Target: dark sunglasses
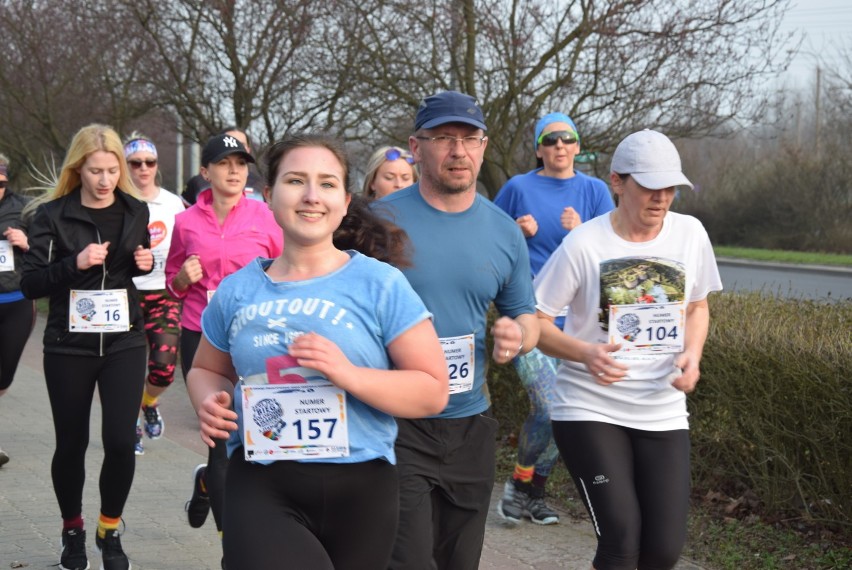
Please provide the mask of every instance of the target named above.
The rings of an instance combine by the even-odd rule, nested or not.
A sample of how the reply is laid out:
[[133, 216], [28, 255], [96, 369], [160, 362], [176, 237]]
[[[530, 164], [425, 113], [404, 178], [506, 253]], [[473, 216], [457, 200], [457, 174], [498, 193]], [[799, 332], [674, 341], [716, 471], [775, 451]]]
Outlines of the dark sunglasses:
[[577, 141], [576, 133], [569, 131], [555, 131], [543, 134], [538, 138], [538, 143], [543, 146], [553, 146], [557, 144], [557, 141], [561, 140], [563, 144], [568, 145], [576, 143]]
[[386, 151], [385, 156], [386, 160], [390, 161], [394, 161], [398, 159], [402, 158], [411, 165], [415, 164], [414, 158], [408, 153], [404, 156], [397, 148], [391, 148]]
[[128, 163], [132, 169], [137, 169], [141, 168], [143, 164], [150, 168], [154, 168], [158, 163], [158, 159], [153, 159], [139, 160], [136, 159], [132, 160], [128, 160]]
[[5, 189], [7, 186], [7, 181], [3, 180], [5, 181], [0, 181], [0, 189]]

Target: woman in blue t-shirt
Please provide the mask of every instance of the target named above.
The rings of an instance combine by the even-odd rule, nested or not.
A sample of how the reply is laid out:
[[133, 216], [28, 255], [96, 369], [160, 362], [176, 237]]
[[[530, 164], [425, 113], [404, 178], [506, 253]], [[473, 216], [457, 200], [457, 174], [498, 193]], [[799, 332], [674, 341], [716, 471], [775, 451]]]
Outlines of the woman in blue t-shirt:
[[229, 569], [277, 567], [283, 559], [297, 568], [386, 568], [391, 554], [398, 516], [398, 486], [393, 443], [397, 433], [394, 417], [421, 417], [439, 413], [448, 401], [448, 378], [441, 348], [428, 311], [398, 270], [367, 255], [397, 264], [404, 261], [405, 234], [367, 211], [364, 200], [349, 192], [349, 161], [336, 142], [321, 135], [302, 135], [276, 143], [266, 155], [266, 197], [288, 245], [274, 260], [260, 258], [223, 280], [202, 317], [202, 337], [188, 380], [190, 395], [200, 419], [202, 439], [208, 444], [230, 434], [224, 531], [225, 564]]

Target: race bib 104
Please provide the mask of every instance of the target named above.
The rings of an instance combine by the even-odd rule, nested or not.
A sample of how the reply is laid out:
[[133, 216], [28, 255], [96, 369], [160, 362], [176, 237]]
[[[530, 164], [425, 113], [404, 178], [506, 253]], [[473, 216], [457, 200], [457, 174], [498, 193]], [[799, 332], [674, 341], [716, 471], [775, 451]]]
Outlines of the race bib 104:
[[622, 345], [621, 351], [638, 354], [678, 353], [683, 351], [685, 332], [685, 307], [683, 303], [668, 303], [666, 304], [645, 304], [611, 305], [609, 312], [609, 343]]

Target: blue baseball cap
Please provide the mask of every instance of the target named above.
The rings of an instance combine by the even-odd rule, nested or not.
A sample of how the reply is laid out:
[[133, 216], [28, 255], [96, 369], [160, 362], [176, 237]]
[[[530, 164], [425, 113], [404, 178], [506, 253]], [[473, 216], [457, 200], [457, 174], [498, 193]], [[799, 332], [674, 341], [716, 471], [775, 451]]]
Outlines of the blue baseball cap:
[[483, 130], [487, 130], [483, 113], [475, 98], [469, 95], [454, 91], [447, 91], [424, 98], [421, 102], [415, 118], [415, 130], [433, 128], [448, 123], [456, 122], [468, 124]]
[[556, 112], [542, 116], [537, 123], [535, 128], [534, 149], [537, 149], [539, 145], [539, 139], [543, 131], [550, 124], [559, 122], [568, 123], [576, 134], [578, 142], [580, 140], [579, 136], [579, 132], [575, 124], [571, 118], [562, 113]]

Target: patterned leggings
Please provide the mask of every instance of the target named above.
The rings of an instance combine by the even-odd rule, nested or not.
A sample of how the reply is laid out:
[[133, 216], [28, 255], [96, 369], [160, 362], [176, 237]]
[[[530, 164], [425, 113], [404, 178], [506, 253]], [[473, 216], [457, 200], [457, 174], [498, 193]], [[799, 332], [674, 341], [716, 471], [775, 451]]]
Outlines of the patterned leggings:
[[165, 388], [173, 383], [177, 357], [180, 330], [179, 326], [180, 310], [180, 302], [174, 299], [164, 290], [141, 291], [140, 306], [142, 310], [145, 322], [144, 328], [149, 345], [147, 382], [152, 385]]
[[546, 355], [536, 348], [528, 353], [514, 359], [514, 365], [530, 400], [530, 413], [522, 426], [518, 441], [518, 464], [524, 466], [534, 465], [535, 474], [547, 478], [559, 457], [559, 451], [553, 439], [550, 416], [550, 406], [554, 396], [553, 392], [559, 360]]

